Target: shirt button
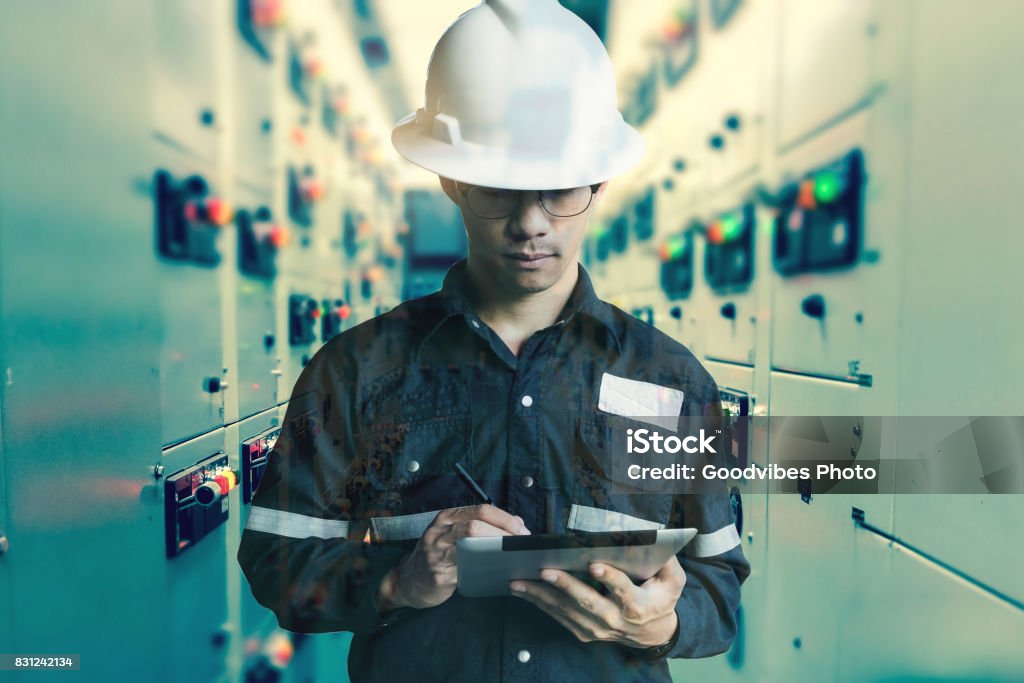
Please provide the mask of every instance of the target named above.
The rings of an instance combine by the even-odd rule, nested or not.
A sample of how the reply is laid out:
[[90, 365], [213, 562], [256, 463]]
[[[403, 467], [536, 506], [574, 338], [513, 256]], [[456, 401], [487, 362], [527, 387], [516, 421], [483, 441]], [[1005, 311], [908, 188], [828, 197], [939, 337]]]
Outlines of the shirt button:
[[527, 408], [531, 407], [533, 403], [533, 398], [529, 395], [524, 395], [521, 400], [522, 405]]
[[475, 328], [479, 329], [480, 328], [480, 324], [477, 320], [473, 319], [475, 320], [471, 320], [471, 323], [474, 327]]
[[406, 464], [406, 468], [410, 473], [414, 473], [418, 471], [421, 465], [415, 460], [411, 460]]
[[528, 650], [524, 649], [517, 652], [517, 658], [520, 663], [526, 663], [531, 659], [531, 654]]
[[532, 477], [527, 475], [520, 478], [520, 485], [524, 488], [530, 488], [535, 483]]

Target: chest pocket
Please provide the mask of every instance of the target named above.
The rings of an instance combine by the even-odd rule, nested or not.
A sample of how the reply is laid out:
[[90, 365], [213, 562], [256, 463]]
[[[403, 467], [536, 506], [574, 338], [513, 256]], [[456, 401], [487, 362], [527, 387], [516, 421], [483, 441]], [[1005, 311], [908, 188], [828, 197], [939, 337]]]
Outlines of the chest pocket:
[[466, 415], [411, 419], [374, 425], [363, 434], [360, 446], [364, 480], [364, 516], [372, 518], [397, 518], [436, 512], [443, 509], [472, 503], [465, 486], [458, 481], [453, 469], [456, 462], [471, 463], [472, 435], [470, 416]]
[[587, 415], [578, 419], [574, 444], [573, 467], [573, 504], [569, 512], [566, 528], [587, 531], [643, 530], [668, 527], [672, 500], [672, 485], [664, 482], [652, 487], [650, 482], [640, 483], [629, 476], [629, 466], [636, 461], [627, 450], [628, 429], [644, 428], [642, 423], [626, 418], [598, 413]]

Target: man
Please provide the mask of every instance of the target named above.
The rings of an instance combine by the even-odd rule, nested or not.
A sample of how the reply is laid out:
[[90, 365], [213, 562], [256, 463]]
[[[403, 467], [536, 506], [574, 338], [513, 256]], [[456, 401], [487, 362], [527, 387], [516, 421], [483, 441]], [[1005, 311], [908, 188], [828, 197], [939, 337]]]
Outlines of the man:
[[[619, 116], [611, 67], [602, 44], [583, 22], [551, 0], [489, 0], [461, 16], [438, 42], [427, 71], [427, 106], [397, 124], [392, 141], [406, 158], [439, 174], [442, 189], [461, 208], [469, 242], [469, 257], [449, 270], [440, 293], [410, 301], [333, 339], [316, 354], [297, 382], [283, 428], [254, 501], [237, 556], [257, 599], [275, 612], [283, 628], [304, 632], [352, 630], [349, 671], [353, 681], [669, 680], [666, 657], [707, 657], [727, 649], [735, 633], [739, 586], [748, 574], [725, 493], [639, 493], [615, 462], [612, 444], [628, 425], [642, 427], [650, 417], [718, 416], [721, 410], [714, 381], [687, 350], [666, 336], [597, 298], [577, 256], [589, 215], [611, 178], [635, 163], [642, 154], [642, 139]], [[590, 581], [556, 569], [510, 585], [509, 597], [469, 599], [457, 594], [456, 541], [462, 537], [664, 527], [697, 527], [697, 538], [640, 586], [613, 566], [592, 564]], [[453, 469], [461, 464], [493, 502], [484, 505]]]

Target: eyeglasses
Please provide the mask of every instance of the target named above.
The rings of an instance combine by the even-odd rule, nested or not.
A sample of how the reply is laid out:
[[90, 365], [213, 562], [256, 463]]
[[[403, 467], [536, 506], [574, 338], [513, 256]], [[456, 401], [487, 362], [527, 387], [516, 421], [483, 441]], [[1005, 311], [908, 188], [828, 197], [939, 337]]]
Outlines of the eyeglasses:
[[595, 194], [600, 187], [600, 183], [576, 188], [552, 190], [512, 190], [468, 185], [457, 182], [455, 187], [465, 195], [467, 205], [472, 213], [481, 218], [488, 219], [498, 219], [507, 217], [513, 214], [521, 203], [523, 193], [536, 192], [542, 208], [551, 215], [557, 217], [571, 217], [583, 213], [590, 205]]

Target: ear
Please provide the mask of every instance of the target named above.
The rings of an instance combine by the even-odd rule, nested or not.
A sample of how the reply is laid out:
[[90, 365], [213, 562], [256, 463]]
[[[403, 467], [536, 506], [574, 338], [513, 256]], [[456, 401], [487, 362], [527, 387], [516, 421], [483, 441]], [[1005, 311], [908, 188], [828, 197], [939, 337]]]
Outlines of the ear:
[[606, 190], [611, 180], [606, 180], [600, 184], [600, 186], [595, 194], [595, 200], [599, 199], [603, 194]]
[[444, 177], [439, 176], [439, 181], [442, 189], [445, 193], [456, 205], [460, 205], [460, 201], [458, 193], [456, 189], [455, 181]]

